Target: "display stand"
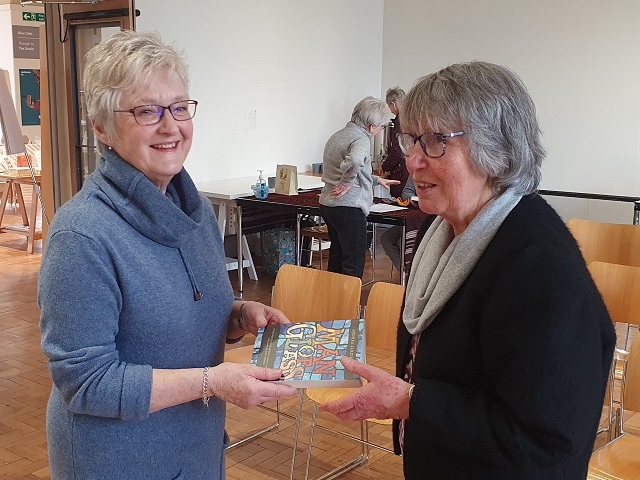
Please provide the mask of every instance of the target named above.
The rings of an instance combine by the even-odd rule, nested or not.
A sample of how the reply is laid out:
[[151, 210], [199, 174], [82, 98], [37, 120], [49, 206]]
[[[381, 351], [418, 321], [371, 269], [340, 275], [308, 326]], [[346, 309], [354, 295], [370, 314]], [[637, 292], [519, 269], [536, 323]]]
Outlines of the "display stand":
[[[33, 253], [35, 241], [42, 238], [42, 231], [36, 228], [38, 202], [41, 206], [43, 221], [49, 222], [42, 199], [40, 189], [41, 178], [39, 172], [34, 169], [32, 157], [26, 148], [7, 81], [8, 77], [8, 71], [0, 69], [0, 131], [4, 140], [6, 155], [21, 154], [25, 155], [27, 163], [27, 169], [16, 169], [0, 172], [0, 180], [7, 183], [0, 205], [0, 227], [2, 223], [2, 219], [8, 202], [9, 192], [14, 191], [20, 204], [23, 225], [4, 225], [0, 230], [12, 231], [26, 235], [28, 239], [27, 251]], [[33, 186], [32, 203], [29, 215], [27, 215], [21, 187], [24, 183]]]

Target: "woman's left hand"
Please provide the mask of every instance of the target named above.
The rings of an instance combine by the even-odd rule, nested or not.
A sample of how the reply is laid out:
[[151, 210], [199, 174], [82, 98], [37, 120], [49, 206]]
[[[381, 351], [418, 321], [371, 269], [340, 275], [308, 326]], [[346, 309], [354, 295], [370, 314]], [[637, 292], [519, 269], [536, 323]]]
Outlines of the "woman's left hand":
[[354, 393], [328, 403], [320, 405], [320, 410], [332, 413], [342, 420], [364, 420], [368, 418], [383, 419], [404, 419], [409, 417], [409, 393], [410, 384], [373, 366], [361, 363], [351, 358], [342, 356], [340, 360], [347, 370], [366, 379], [369, 382]]
[[267, 305], [257, 302], [247, 300], [242, 308], [243, 326], [244, 330], [255, 335], [256, 335], [259, 328], [274, 324], [286, 324], [291, 323], [290, 321], [282, 311]]
[[398, 180], [392, 180], [380, 177], [378, 177], [378, 184], [385, 188], [385, 189], [389, 190], [390, 186], [398, 184], [402, 183]]

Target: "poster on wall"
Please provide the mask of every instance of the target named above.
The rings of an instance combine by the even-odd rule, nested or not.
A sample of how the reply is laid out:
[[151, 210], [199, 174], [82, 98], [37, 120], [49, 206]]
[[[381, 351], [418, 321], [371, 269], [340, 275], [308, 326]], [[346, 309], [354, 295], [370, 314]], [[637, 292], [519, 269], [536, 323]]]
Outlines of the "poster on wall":
[[40, 69], [19, 69], [22, 122], [22, 126], [40, 126]]

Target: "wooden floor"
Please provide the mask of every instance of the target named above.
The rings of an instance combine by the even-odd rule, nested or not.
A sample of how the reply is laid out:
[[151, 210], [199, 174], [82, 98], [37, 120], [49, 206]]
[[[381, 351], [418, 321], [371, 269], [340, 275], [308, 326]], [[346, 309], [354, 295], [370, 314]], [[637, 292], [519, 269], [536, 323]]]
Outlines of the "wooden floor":
[[[26, 253], [27, 237], [16, 233], [0, 233], [0, 434], [0, 480], [11, 479], [49, 479], [46, 440], [44, 429], [46, 405], [52, 383], [46, 366], [46, 360], [40, 349], [39, 312], [36, 302], [36, 287], [38, 270], [41, 258], [41, 241], [36, 242], [35, 254]], [[8, 207], [2, 225], [14, 224], [22, 221], [19, 213]]]
[[[26, 236], [7, 232], [0, 235], [0, 480], [49, 479], [45, 429], [45, 410], [51, 384], [45, 358], [40, 349], [39, 312], [36, 302], [37, 276], [41, 258], [41, 242], [36, 242], [35, 254], [26, 254]], [[229, 451], [227, 455], [227, 478], [232, 479], [287, 479], [289, 475], [294, 430], [292, 421], [283, 418], [279, 429], [259, 439]], [[358, 455], [359, 451], [355, 443], [318, 430], [314, 440], [314, 459], [311, 472], [314, 477], [328, 470], [342, 461]], [[390, 480], [402, 478], [401, 458], [374, 449], [368, 464], [344, 475], [345, 479], [379, 479]], [[246, 411], [230, 405], [228, 409], [227, 429], [232, 440], [273, 421], [274, 415], [259, 409]], [[274, 278], [263, 275], [258, 269], [259, 281], [245, 280], [244, 298], [269, 303]], [[303, 478], [308, 436], [307, 424], [311, 403], [307, 400], [304, 408], [306, 412], [298, 446], [295, 478]], [[391, 447], [390, 426], [374, 425], [370, 433], [371, 441]], [[376, 280], [388, 281], [391, 269], [390, 262], [381, 252], [376, 258]], [[328, 416], [323, 415], [320, 421], [323, 425], [358, 435], [354, 424], [341, 425]], [[9, 208], [2, 225], [20, 222], [20, 214]], [[295, 398], [283, 402], [283, 410], [292, 414], [296, 412], [297, 404]], [[371, 277], [371, 265], [368, 259], [364, 281]], [[363, 287], [362, 303], [366, 303], [369, 287]], [[237, 272], [230, 272], [230, 277], [235, 288]], [[632, 418], [640, 425], [640, 414]], [[394, 270], [394, 281], [398, 281], [398, 273]]]

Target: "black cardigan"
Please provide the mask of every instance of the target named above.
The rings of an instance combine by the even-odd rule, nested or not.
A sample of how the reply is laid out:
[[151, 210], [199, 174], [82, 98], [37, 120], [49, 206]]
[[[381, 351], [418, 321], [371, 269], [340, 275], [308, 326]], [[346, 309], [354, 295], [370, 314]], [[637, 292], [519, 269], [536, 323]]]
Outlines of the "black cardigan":
[[398, 115], [393, 121], [393, 125], [390, 129], [388, 137], [387, 156], [382, 163], [381, 167], [383, 171], [388, 172], [388, 179], [395, 180], [400, 180], [400, 184], [390, 186], [389, 190], [392, 197], [400, 198], [403, 190], [407, 182], [409, 175], [406, 165], [406, 160], [399, 145], [396, 135], [401, 132], [400, 118]]
[[[537, 194], [523, 198], [507, 217], [467, 279], [421, 336], [413, 368], [415, 386], [405, 431], [404, 470], [406, 479], [585, 479], [603, 403], [606, 381], [615, 344], [614, 328], [574, 239], [554, 210]], [[398, 330], [397, 376], [403, 377], [411, 336], [401, 321]], [[394, 443], [398, 453], [398, 421], [394, 425]], [[423, 225], [419, 234], [421, 240], [429, 225]]]

